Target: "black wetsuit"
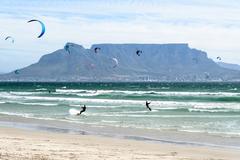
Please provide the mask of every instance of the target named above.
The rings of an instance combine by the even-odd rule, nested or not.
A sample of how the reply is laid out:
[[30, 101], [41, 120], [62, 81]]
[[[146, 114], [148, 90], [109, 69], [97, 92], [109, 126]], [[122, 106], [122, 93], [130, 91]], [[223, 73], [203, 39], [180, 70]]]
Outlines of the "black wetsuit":
[[86, 107], [85, 104], [82, 108], [82, 109], [79, 114], [79, 115], [84, 112], [86, 111]]
[[146, 106], [151, 112], [151, 108], [149, 106], [150, 102], [146, 101]]

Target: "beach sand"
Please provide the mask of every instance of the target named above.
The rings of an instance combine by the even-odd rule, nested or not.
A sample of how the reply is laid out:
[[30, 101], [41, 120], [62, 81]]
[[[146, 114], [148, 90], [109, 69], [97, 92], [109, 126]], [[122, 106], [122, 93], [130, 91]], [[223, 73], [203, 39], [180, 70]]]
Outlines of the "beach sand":
[[56, 133], [40, 131], [34, 131], [4, 127], [0, 127], [0, 159], [4, 160], [8, 159], [13, 160], [52, 160], [50, 159], [65, 160], [69, 159], [78, 160], [238, 160], [240, 156], [240, 150], [211, 147], [193, 146], [162, 143], [156, 143], [143, 141], [129, 140], [87, 135], [75, 135], [64, 133]]

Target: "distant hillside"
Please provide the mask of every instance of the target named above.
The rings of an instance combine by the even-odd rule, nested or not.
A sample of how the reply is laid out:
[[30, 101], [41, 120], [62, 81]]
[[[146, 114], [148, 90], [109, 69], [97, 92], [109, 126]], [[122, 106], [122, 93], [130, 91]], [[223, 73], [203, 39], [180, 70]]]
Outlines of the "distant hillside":
[[[86, 49], [80, 45], [72, 43], [67, 43], [65, 47], [54, 52], [43, 56], [41, 58], [38, 62], [22, 69], [19, 69], [17, 74], [13, 72], [6, 74], [0, 76], [0, 81], [181, 81], [240, 81], [240, 72], [238, 71], [223, 68], [207, 57], [207, 53], [196, 49], [189, 48], [188, 44], [99, 44], [93, 45], [90, 49]], [[143, 52], [138, 56], [136, 53], [137, 49]], [[99, 48], [95, 54], [95, 47]]]
[[224, 68], [235, 70], [236, 70], [240, 71], [240, 65], [236, 64], [233, 64], [221, 62], [217, 62], [218, 65]]

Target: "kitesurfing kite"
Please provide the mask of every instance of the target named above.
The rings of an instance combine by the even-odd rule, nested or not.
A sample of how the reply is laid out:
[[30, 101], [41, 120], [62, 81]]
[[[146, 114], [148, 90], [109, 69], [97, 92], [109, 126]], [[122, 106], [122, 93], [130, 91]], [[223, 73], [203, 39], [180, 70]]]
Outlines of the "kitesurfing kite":
[[95, 54], [96, 53], [98, 53], [101, 49], [102, 48], [96, 47], [94, 49]]
[[64, 47], [65, 51], [67, 51], [70, 55], [70, 46], [74, 46], [71, 44], [66, 44]]
[[4, 39], [7, 40], [11, 40], [12, 43], [14, 43], [14, 41], [13, 37], [9, 36], [8, 36]]
[[139, 57], [140, 55], [141, 53], [142, 55], [142, 51], [141, 50], [137, 50], [136, 53]]
[[218, 56], [217, 59], [221, 61], [221, 57]]
[[33, 19], [34, 20], [29, 20], [28, 23], [32, 22], [36, 22], [40, 23], [40, 24], [42, 28], [40, 35], [37, 37], [40, 38], [44, 35], [46, 28], [45, 30], [45, 26], [43, 22], [39, 20]]
[[15, 70], [14, 72], [15, 74], [19, 74], [19, 70]]
[[114, 67], [115, 69], [118, 65], [118, 59], [114, 58], [112, 58], [112, 59], [114, 63], [113, 69]]

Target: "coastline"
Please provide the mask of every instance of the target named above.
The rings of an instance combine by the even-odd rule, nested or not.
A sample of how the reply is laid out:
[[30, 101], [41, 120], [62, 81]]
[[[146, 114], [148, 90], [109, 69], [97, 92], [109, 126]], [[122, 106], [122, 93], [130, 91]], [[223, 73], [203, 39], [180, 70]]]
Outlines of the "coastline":
[[203, 133], [193, 132], [189, 132], [173, 130], [160, 130], [146, 129], [126, 127], [118, 127], [90, 124], [77, 123], [73, 123], [66, 121], [51, 120], [31, 118], [27, 118], [18, 116], [4, 115], [0, 114], [0, 127], [7, 127], [32, 131], [42, 131], [56, 133], [61, 133], [75, 135], [86, 135], [102, 137], [107, 137], [121, 139], [140, 141], [153, 142], [151, 143], [170, 144], [188, 146], [194, 146], [211, 147], [231, 149], [235, 149], [240, 150], [240, 137], [223, 137], [222, 135], [214, 134]]
[[[156, 131], [152, 130], [102, 126], [95, 126], [84, 124], [80, 124], [51, 120], [43, 120], [39, 119], [5, 115], [0, 115], [0, 137], [2, 141], [0, 148], [3, 148], [0, 153], [1, 156], [10, 156], [14, 160], [14, 156], [8, 151], [15, 143], [20, 143], [19, 148], [25, 148], [25, 151], [31, 153], [32, 157], [24, 157], [21, 152], [13, 154], [20, 159], [37, 159], [35, 153], [29, 148], [31, 147], [25, 145], [31, 142], [28, 138], [33, 136], [35, 138], [32, 142], [32, 147], [37, 147], [41, 154], [37, 153], [39, 155], [44, 155], [45, 158], [56, 159], [61, 159], [62, 152], [56, 150], [58, 157], [53, 156], [50, 150], [54, 149], [45, 150], [39, 146], [34, 142], [41, 141], [38, 143], [44, 143], [51, 148], [53, 144], [47, 144], [49, 143], [41, 140], [41, 138], [45, 138], [51, 135], [50, 141], [55, 140], [60, 147], [68, 148], [70, 144], [70, 148], [74, 146], [78, 148], [78, 144], [82, 147], [82, 140], [89, 137], [93, 137], [94, 140], [85, 143], [86, 146], [91, 145], [97, 141], [101, 141], [103, 142], [97, 145], [101, 148], [106, 145], [105, 141], [109, 142], [110, 148], [113, 149], [115, 145], [115, 150], [119, 150], [119, 152], [111, 151], [104, 156], [113, 155], [113, 158], [105, 158], [108, 159], [118, 159], [114, 156], [121, 154], [125, 149], [133, 150], [132, 148], [124, 147], [119, 149], [116, 144], [110, 143], [110, 141], [115, 141], [117, 144], [122, 143], [127, 143], [127, 146], [135, 145], [135, 150], [140, 150], [139, 153], [145, 153], [145, 150], [149, 156], [144, 158], [137, 154], [135, 155], [130, 152], [124, 153], [128, 155], [126, 159], [130, 159], [135, 156], [139, 156], [143, 159], [186, 159], [193, 160], [204, 159], [237, 159], [240, 155], [240, 137], [222, 137], [218, 135], [211, 135], [200, 133], [193, 133], [174, 131]], [[66, 147], [61, 140], [67, 138], [67, 141], [74, 141], [74, 137], [81, 139], [74, 145], [69, 143]], [[79, 154], [71, 151], [71, 155], [75, 155], [76, 157], [72, 159], [78, 159]], [[143, 145], [141, 146], [149, 145], [151, 149], [139, 147], [137, 145]], [[88, 151], [83, 151], [77, 150], [87, 156]], [[25, 142], [18, 141], [20, 135], [20, 139], [24, 139]], [[66, 159], [71, 159], [70, 151], [68, 156]], [[206, 157], [199, 156], [199, 153], [203, 154]], [[121, 160], [125, 157], [118, 156]], [[5, 139], [8, 135], [10, 139]], [[152, 150], [157, 150], [153, 154]], [[96, 156], [92, 159], [98, 159]], [[100, 151], [98, 154], [103, 155]], [[36, 137], [42, 137], [39, 139]], [[216, 155], [220, 157], [216, 158]], [[58, 137], [59, 134], [61, 138]]]
[[61, 160], [66, 159], [80, 159], [99, 160], [106, 159], [113, 160], [117, 159], [126, 160], [144, 159], [149, 160], [157, 160], [161, 159], [172, 160], [214, 160], [235, 160], [239, 158], [240, 154], [239, 150], [222, 148], [197, 146], [190, 146], [173, 144], [159, 143], [154, 143], [143, 141], [139, 141], [97, 136], [89, 135], [75, 135], [63, 133], [57, 133], [19, 129], [6, 127], [0, 127], [0, 159], [9, 159], [13, 160], [26, 159], [46, 160], [55, 159]]

